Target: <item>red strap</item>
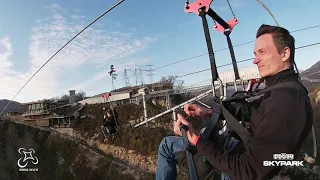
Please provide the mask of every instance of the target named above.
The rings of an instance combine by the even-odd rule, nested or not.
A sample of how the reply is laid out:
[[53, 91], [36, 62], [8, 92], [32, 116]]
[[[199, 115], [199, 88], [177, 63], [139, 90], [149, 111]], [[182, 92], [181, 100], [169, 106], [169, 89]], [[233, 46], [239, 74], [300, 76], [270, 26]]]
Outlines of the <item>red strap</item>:
[[264, 79], [262, 78], [260, 78], [258, 83], [256, 87], [256, 90], [261, 84], [262, 83], [264, 82]]
[[190, 142], [195, 145], [196, 145], [200, 137], [201, 136], [196, 136], [196, 137], [193, 142]]
[[103, 94], [103, 96], [106, 100], [110, 95], [110, 93], [105, 93], [107, 94]]
[[258, 86], [262, 83], [265, 81], [263, 80], [265, 79], [261, 78], [260, 79], [257, 86]]
[[190, 4], [187, 4], [185, 8], [185, 12], [188, 13], [194, 13], [198, 15], [199, 15], [199, 9], [203, 8], [204, 6], [205, 8], [205, 12], [209, 12], [208, 11], [213, 0], [196, 0], [196, 1]]
[[251, 92], [253, 88], [253, 87], [256, 82], [256, 79], [251, 79], [250, 81], [250, 85], [248, 90], [246, 91]]
[[[239, 20], [235, 18], [227, 22], [228, 26], [229, 25], [230, 32], [232, 32], [232, 28], [233, 29], [235, 25], [237, 25], [239, 21], [237, 21]], [[214, 27], [214, 28], [216, 31], [220, 31], [220, 32], [224, 33], [225, 29], [219, 24], [216, 24]]]

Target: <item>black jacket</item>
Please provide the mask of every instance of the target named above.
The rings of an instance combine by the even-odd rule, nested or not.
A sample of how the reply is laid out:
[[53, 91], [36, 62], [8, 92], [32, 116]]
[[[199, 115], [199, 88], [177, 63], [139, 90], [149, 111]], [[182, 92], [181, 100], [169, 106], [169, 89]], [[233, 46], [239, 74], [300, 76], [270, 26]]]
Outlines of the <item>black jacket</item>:
[[111, 111], [108, 113], [112, 115], [108, 118], [104, 118], [103, 121], [103, 125], [104, 127], [111, 126], [117, 126], [117, 123], [118, 115], [116, 111], [113, 112]]
[[[278, 167], [263, 167], [263, 161], [273, 161], [273, 154], [290, 153], [294, 153], [301, 147], [302, 143], [311, 130], [312, 120], [312, 107], [307, 96], [303, 96], [294, 90], [284, 90], [276, 90], [265, 94], [258, 100], [260, 104], [259, 108], [251, 116], [250, 130], [254, 133], [253, 138], [243, 151], [230, 153], [224, 151], [214, 143], [208, 141], [206, 142], [200, 138], [197, 144], [198, 153], [205, 156], [213, 166], [218, 170], [228, 174], [231, 179], [236, 180], [251, 180], [270, 179], [278, 173], [281, 169]], [[298, 77], [294, 70], [290, 69], [281, 72], [271, 77], [265, 79], [267, 87], [280, 82], [291, 81], [298, 81]]]

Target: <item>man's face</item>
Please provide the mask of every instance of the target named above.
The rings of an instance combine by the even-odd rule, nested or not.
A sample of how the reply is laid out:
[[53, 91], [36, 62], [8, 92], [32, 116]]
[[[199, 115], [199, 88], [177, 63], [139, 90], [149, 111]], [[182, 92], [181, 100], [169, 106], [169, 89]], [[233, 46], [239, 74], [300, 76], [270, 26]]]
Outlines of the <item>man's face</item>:
[[290, 54], [290, 50], [289, 48], [285, 48], [282, 53], [279, 54], [275, 45], [271, 34], [265, 34], [256, 39], [256, 43], [254, 49], [255, 58], [253, 62], [255, 64], [258, 66], [259, 74], [262, 78], [266, 77], [271, 76], [279, 72], [288, 68], [289, 68], [289, 62], [288, 64]]

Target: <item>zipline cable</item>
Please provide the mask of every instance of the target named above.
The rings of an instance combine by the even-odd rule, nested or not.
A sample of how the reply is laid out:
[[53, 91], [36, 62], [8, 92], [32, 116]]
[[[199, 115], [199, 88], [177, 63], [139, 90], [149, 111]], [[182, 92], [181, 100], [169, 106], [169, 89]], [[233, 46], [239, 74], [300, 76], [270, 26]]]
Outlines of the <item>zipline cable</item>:
[[88, 25], [84, 28], [71, 39], [65, 44], [54, 54], [34, 73], [31, 77], [19, 90], [14, 96], [7, 104], [3, 110], [1, 111], [0, 116], [4, 111], [14, 99], [21, 91], [33, 78], [47, 63], [51, 60], [65, 47], [79, 35], [89, 27], [106, 14], [119, 5], [126, 0], [120, 0], [120, 1], [107, 10], [95, 19]]

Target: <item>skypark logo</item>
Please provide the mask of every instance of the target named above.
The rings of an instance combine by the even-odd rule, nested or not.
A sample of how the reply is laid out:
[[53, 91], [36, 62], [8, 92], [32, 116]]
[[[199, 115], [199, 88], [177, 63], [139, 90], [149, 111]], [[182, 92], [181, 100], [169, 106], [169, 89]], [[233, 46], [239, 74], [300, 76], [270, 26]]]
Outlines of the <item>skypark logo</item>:
[[303, 166], [303, 161], [263, 161], [263, 166]]
[[268, 166], [266, 167], [273, 166], [304, 166], [303, 163], [303, 161], [294, 161], [294, 155], [292, 154], [280, 153], [282, 154], [274, 154], [273, 157], [274, 161], [263, 161], [263, 166]]

